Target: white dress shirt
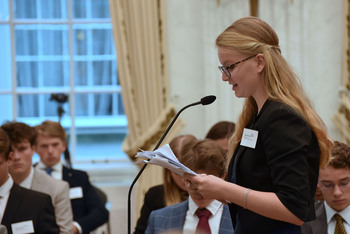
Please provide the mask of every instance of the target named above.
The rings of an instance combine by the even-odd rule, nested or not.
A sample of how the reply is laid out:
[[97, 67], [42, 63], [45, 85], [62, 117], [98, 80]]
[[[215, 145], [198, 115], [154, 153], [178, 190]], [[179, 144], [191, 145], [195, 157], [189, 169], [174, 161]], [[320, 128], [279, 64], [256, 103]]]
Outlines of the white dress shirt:
[[10, 191], [13, 185], [13, 180], [9, 174], [9, 177], [5, 183], [1, 186], [0, 187], [0, 223], [1, 223], [8, 200], [10, 193]]
[[31, 187], [32, 182], [34, 173], [33, 169], [32, 167], [30, 173], [20, 184], [20, 186], [25, 188], [30, 189]]
[[[188, 203], [189, 207], [187, 211], [183, 230], [183, 234], [191, 234], [195, 233], [196, 228], [198, 224], [199, 220], [198, 216], [195, 213], [198, 208], [197, 204], [192, 200], [191, 196], [189, 196], [189, 201]], [[214, 200], [206, 207], [212, 214], [209, 219], [209, 224], [211, 231], [212, 234], [216, 234], [219, 233], [220, 222], [221, 220], [223, 209], [223, 204], [216, 200]]]
[[[51, 168], [53, 169], [51, 175], [54, 178], [60, 180], [62, 180], [62, 171], [63, 165], [61, 161], [59, 162], [52, 167]], [[42, 172], [46, 173], [45, 169], [48, 168], [40, 161], [39, 161], [35, 168], [39, 170], [40, 171], [44, 171]]]
[[343, 220], [344, 219], [343, 223], [346, 231], [348, 233], [350, 233], [350, 208], [349, 206], [341, 211], [339, 212], [338, 212], [333, 209], [324, 201], [325, 208], [326, 212], [327, 222], [327, 231], [329, 234], [333, 234], [335, 230], [336, 222], [335, 218], [332, 216], [337, 213], [342, 216]]

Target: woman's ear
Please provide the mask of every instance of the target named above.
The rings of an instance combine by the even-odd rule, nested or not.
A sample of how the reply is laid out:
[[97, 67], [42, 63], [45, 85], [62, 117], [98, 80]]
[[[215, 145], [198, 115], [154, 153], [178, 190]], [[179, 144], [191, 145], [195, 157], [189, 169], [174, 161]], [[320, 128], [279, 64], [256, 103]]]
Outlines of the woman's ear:
[[264, 70], [265, 64], [265, 59], [263, 54], [258, 54], [256, 57], [258, 72], [259, 73], [260, 73]]

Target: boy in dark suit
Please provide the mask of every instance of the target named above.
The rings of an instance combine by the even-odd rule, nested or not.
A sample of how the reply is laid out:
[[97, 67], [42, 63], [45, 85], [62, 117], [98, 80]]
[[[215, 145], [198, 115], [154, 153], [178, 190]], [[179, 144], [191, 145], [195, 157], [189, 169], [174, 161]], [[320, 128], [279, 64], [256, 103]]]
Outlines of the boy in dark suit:
[[309, 234], [346, 233], [350, 233], [350, 177], [350, 147], [342, 142], [335, 141], [331, 154], [331, 158], [326, 167], [320, 170], [318, 183], [324, 199], [324, 201], [315, 203], [316, 220], [302, 224], [302, 234]]
[[52, 175], [54, 178], [63, 180], [68, 182], [70, 186], [70, 197], [73, 211], [74, 229], [74, 233], [89, 233], [108, 221], [109, 213], [101, 199], [98, 195], [95, 189], [90, 182], [86, 172], [69, 168], [63, 165], [61, 161], [61, 155], [66, 149], [66, 134], [63, 128], [58, 122], [50, 121], [45, 121], [35, 127], [37, 134], [35, 145], [35, 150], [40, 157], [40, 162], [35, 166], [37, 169], [45, 171]]
[[59, 233], [59, 229], [56, 223], [55, 218], [54, 209], [49, 195], [23, 188], [13, 182], [12, 178], [9, 175], [7, 162], [9, 158], [10, 146], [9, 140], [5, 131], [0, 128], [0, 205], [0, 216], [1, 224], [7, 227], [8, 234], [17, 233], [40, 233], [45, 234], [52, 233], [56, 234]]
[[[195, 199], [190, 196], [186, 201], [157, 210], [153, 211], [150, 216], [148, 222], [148, 226], [145, 233], [147, 234], [174, 233], [198, 233], [205, 234], [209, 233], [216, 234], [233, 234], [234, 232], [229, 211], [227, 206], [216, 200], [210, 199]], [[227, 159], [225, 150], [219, 145], [210, 139], [200, 141], [196, 139], [194, 139], [184, 145], [181, 151], [179, 161], [189, 168], [197, 173], [204, 173], [213, 175], [219, 177], [224, 178], [226, 174], [226, 163]]]

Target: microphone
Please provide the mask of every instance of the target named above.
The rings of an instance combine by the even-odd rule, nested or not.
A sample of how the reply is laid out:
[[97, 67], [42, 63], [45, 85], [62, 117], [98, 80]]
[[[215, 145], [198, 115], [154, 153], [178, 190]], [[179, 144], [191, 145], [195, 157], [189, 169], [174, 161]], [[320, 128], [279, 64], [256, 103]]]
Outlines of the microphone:
[[[208, 105], [212, 103], [216, 100], [216, 96], [212, 95], [211, 95], [203, 97], [200, 101], [188, 105], [182, 108], [175, 116], [172, 121], [169, 125], [164, 133], [153, 150], [154, 151], [159, 148], [160, 145], [177, 119], [181, 112], [190, 107], [193, 106], [201, 104], [204, 105]], [[131, 232], [131, 222], [130, 218], [131, 214], [131, 193], [134, 186], [140, 176], [148, 164], [144, 164], [136, 176], [131, 185], [128, 194], [128, 234], [132, 233]]]

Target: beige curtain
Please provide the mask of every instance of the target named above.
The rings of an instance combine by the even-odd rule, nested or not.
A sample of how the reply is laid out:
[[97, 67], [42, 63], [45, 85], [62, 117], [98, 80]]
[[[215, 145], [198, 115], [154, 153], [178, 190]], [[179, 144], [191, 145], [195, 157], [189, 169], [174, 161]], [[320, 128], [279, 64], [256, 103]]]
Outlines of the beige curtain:
[[343, 61], [342, 68], [343, 66], [342, 79], [342, 87], [339, 95], [340, 97], [340, 106], [337, 113], [335, 114], [333, 119], [336, 125], [339, 129], [342, 134], [344, 143], [350, 144], [350, 55], [349, 57], [350, 51], [350, 20], [349, 22], [350, 16], [350, 3], [349, 5], [350, 0], [344, 0], [344, 5], [343, 10], [344, 8], [343, 21], [344, 21], [343, 28], [344, 26], [343, 33]]
[[[176, 113], [175, 109], [168, 101], [168, 74], [166, 24], [164, 14], [164, 1], [160, 0], [110, 0], [110, 9], [113, 26], [113, 34], [117, 53], [118, 75], [122, 90], [122, 95], [124, 107], [128, 122], [128, 134], [123, 143], [123, 151], [127, 153], [133, 161], [139, 148], [145, 150], [153, 150], [158, 141]], [[143, 198], [144, 194], [151, 186], [162, 183], [162, 168], [150, 165], [146, 169], [136, 184], [135, 189], [136, 196], [133, 203], [135, 208], [132, 215], [134, 222], [138, 216], [140, 208], [143, 203]], [[164, 140], [162, 145], [178, 134], [184, 124], [179, 118], [172, 129]]]

